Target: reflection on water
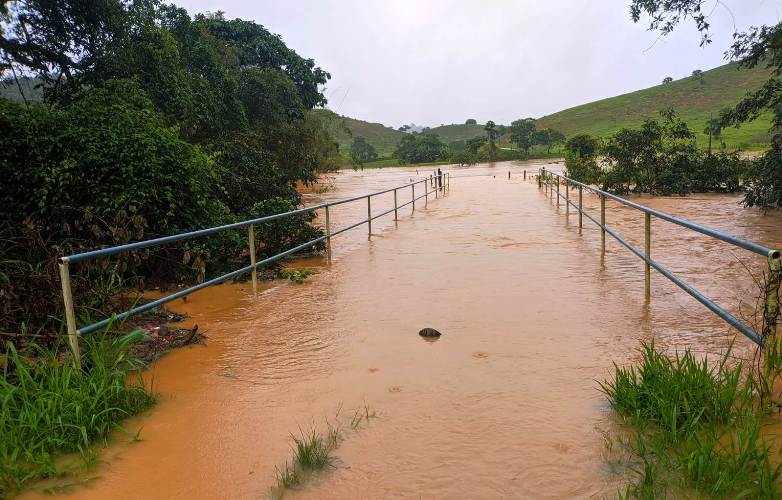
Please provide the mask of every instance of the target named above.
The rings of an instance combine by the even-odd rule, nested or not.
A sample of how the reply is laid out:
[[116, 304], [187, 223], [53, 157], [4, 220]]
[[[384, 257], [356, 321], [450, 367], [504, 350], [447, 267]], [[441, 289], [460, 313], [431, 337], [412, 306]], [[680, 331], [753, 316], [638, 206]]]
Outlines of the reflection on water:
[[[364, 225], [335, 239], [333, 264], [310, 258], [304, 265], [322, 267], [302, 285], [278, 282], [253, 298], [247, 285], [218, 286], [198, 293], [175, 308], [189, 313], [209, 337], [208, 344], [171, 353], [148, 370], [162, 401], [154, 411], [129, 423], [130, 430], [142, 426], [142, 442], [131, 444], [121, 434], [95, 472], [102, 478], [73, 492], [81, 498], [262, 498], [268, 495], [276, 467], [290, 457], [289, 434], [334, 416], [337, 409], [367, 405], [380, 415], [340, 445], [338, 467], [290, 495], [305, 498], [460, 498], [613, 496], [624, 480], [604, 466], [602, 430], [611, 429], [611, 415], [594, 382], [607, 376], [613, 363], [633, 360], [638, 339], [654, 337], [668, 348], [693, 347], [704, 353], [719, 353], [736, 334], [717, 318], [654, 271], [652, 301], [643, 301], [643, 263], [608, 238], [605, 265], [600, 264], [599, 233], [585, 218], [583, 235], [579, 235], [576, 217], [546, 198], [531, 180], [523, 181], [523, 170], [536, 171], [539, 164], [503, 164], [454, 169], [449, 196], [402, 210], [397, 225], [391, 216], [375, 221], [370, 242]], [[653, 221], [652, 251], [655, 258], [738, 316], [745, 316], [756, 291], [746, 268], [761, 272], [764, 259], [668, 223]], [[773, 247], [782, 247], [782, 217], [741, 208], [735, 195], [696, 195], [685, 198], [640, 198], [643, 204]], [[421, 168], [342, 172], [331, 179], [332, 189], [305, 197], [309, 204], [392, 187], [430, 173]], [[606, 219], [634, 244], [643, 244], [643, 214], [608, 203]], [[331, 216], [337, 228], [366, 216], [366, 205], [361, 202], [335, 207]], [[425, 326], [444, 333], [437, 342], [427, 342], [417, 334]], [[371, 202], [377, 212], [393, 207], [393, 193]], [[751, 352], [751, 342], [740, 337], [736, 349], [741, 356]], [[585, 204], [594, 210], [598, 200], [585, 194]]]

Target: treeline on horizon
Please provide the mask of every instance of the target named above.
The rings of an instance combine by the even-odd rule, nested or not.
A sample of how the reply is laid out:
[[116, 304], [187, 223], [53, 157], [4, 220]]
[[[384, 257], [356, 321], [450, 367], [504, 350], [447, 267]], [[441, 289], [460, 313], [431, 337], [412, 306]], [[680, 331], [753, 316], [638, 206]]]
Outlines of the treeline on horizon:
[[[89, 249], [157, 237], [292, 210], [301, 202], [296, 184], [313, 182], [318, 172], [338, 166], [338, 148], [325, 125], [335, 115], [311, 112], [327, 102], [321, 90], [331, 75], [286, 46], [282, 39], [255, 22], [225, 18], [221, 13], [190, 15], [183, 9], [154, 0], [133, 1], [32, 0], [18, 3], [1, 2], [0, 79], [18, 85], [20, 100], [0, 99], [0, 301], [0, 331], [51, 336], [59, 330], [62, 313], [56, 258]], [[77, 312], [83, 321], [110, 309], [121, 286], [201, 280], [246, 260], [246, 234], [229, 233], [81, 264], [72, 269]], [[259, 255], [269, 255], [313, 238], [320, 231], [311, 225], [311, 216], [301, 216], [256, 228]], [[27, 78], [41, 82], [33, 96], [20, 83]]]
[[[413, 164], [447, 162], [464, 166], [482, 162], [504, 161], [531, 158], [530, 149], [535, 146], [542, 146], [545, 150], [544, 155], [549, 156], [553, 147], [564, 143], [566, 137], [559, 130], [538, 127], [535, 119], [527, 118], [514, 121], [510, 126], [498, 125], [489, 120], [483, 127], [485, 134], [468, 139], [453, 141], [447, 144], [440, 139], [439, 135], [431, 131], [428, 127], [418, 131], [411, 131], [409, 126], [399, 127], [405, 134], [398, 142], [392, 155], [401, 164]], [[379, 159], [379, 155], [373, 145], [369, 143], [364, 136], [354, 136], [350, 149], [350, 159], [354, 166], [359, 167]], [[503, 148], [498, 145], [500, 137], [509, 133], [510, 141], [517, 149]], [[477, 125], [476, 119], [467, 119], [464, 125]]]

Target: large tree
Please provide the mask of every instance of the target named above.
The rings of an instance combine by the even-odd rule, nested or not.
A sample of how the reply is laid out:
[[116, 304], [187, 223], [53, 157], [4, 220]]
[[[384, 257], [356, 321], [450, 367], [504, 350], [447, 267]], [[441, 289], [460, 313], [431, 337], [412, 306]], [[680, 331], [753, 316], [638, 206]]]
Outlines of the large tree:
[[529, 149], [536, 143], [536, 121], [532, 118], [526, 118], [513, 121], [510, 128], [510, 134], [511, 142], [521, 149], [528, 153]]

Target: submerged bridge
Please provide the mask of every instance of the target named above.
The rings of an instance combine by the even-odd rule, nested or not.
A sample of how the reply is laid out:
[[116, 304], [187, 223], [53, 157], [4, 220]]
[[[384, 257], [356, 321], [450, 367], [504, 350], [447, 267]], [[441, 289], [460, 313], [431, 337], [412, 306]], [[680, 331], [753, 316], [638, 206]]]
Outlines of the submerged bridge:
[[[106, 327], [112, 323], [155, 308], [203, 289], [250, 272], [253, 290], [257, 294], [257, 269], [299, 252], [310, 250], [319, 243], [325, 242], [327, 254], [330, 262], [332, 238], [363, 225], [367, 226], [368, 238], [372, 237], [372, 221], [393, 214], [393, 221], [399, 221], [399, 210], [409, 206], [414, 213], [418, 202], [427, 208], [430, 198], [436, 199], [447, 195], [450, 189], [451, 174], [447, 172], [384, 190], [311, 206], [279, 214], [236, 223], [61, 257], [59, 263], [69, 342], [77, 364], [79, 359], [78, 337]], [[765, 338], [774, 333], [779, 316], [779, 291], [782, 278], [780, 251], [715, 230], [665, 213], [556, 173], [541, 168], [534, 178], [542, 191], [559, 206], [564, 203], [565, 217], [569, 218], [571, 207], [577, 215], [579, 235], [583, 229], [583, 219], [586, 218], [600, 228], [600, 250], [601, 262], [605, 259], [606, 233], [644, 262], [644, 288], [646, 300], [651, 299], [651, 268], [655, 270], [762, 348]], [[246, 228], [248, 235], [249, 265], [114, 315], [109, 318], [79, 327], [76, 321], [70, 281], [70, 265], [89, 260], [211, 235], [221, 232]], [[652, 218], [680, 226], [766, 258], [768, 267], [764, 288], [762, 323], [759, 331], [739, 319], [651, 257]], [[254, 234], [254, 226], [297, 215], [323, 211], [325, 222], [323, 235], [260, 261], [256, 261], [257, 241]], [[641, 212], [644, 217], [644, 249], [638, 249], [608, 224], [606, 218], [606, 199]], [[337, 229], [331, 228], [330, 207], [355, 202], [366, 203], [367, 218]], [[377, 213], [372, 212], [372, 199], [385, 195], [393, 195], [393, 208]], [[600, 205], [599, 215], [590, 214], [584, 207], [583, 198], [584, 190], [598, 196]], [[527, 179], [526, 169], [522, 178]]]

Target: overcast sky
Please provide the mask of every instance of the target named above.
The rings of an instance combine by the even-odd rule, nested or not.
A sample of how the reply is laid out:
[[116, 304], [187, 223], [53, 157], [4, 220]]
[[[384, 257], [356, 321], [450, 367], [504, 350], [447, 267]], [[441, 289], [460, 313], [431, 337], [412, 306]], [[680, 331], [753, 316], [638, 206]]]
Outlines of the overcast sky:
[[633, 24], [629, 17], [629, 0], [180, 0], [172, 0], [192, 13], [223, 10], [228, 18], [251, 19], [282, 36], [286, 44], [333, 75], [325, 90], [331, 109], [341, 114], [397, 127], [408, 122], [430, 126], [462, 122], [468, 118], [507, 124], [518, 117], [538, 117], [573, 106], [659, 84], [666, 75], [678, 78], [689, 75], [695, 69], [708, 69], [724, 64], [723, 54], [730, 44], [732, 31], [754, 25], [776, 23], [782, 12], [782, 0], [724, 0], [708, 4], [714, 42], [706, 48], [699, 47], [699, 34], [689, 22], [664, 39], [647, 30], [648, 22]]

